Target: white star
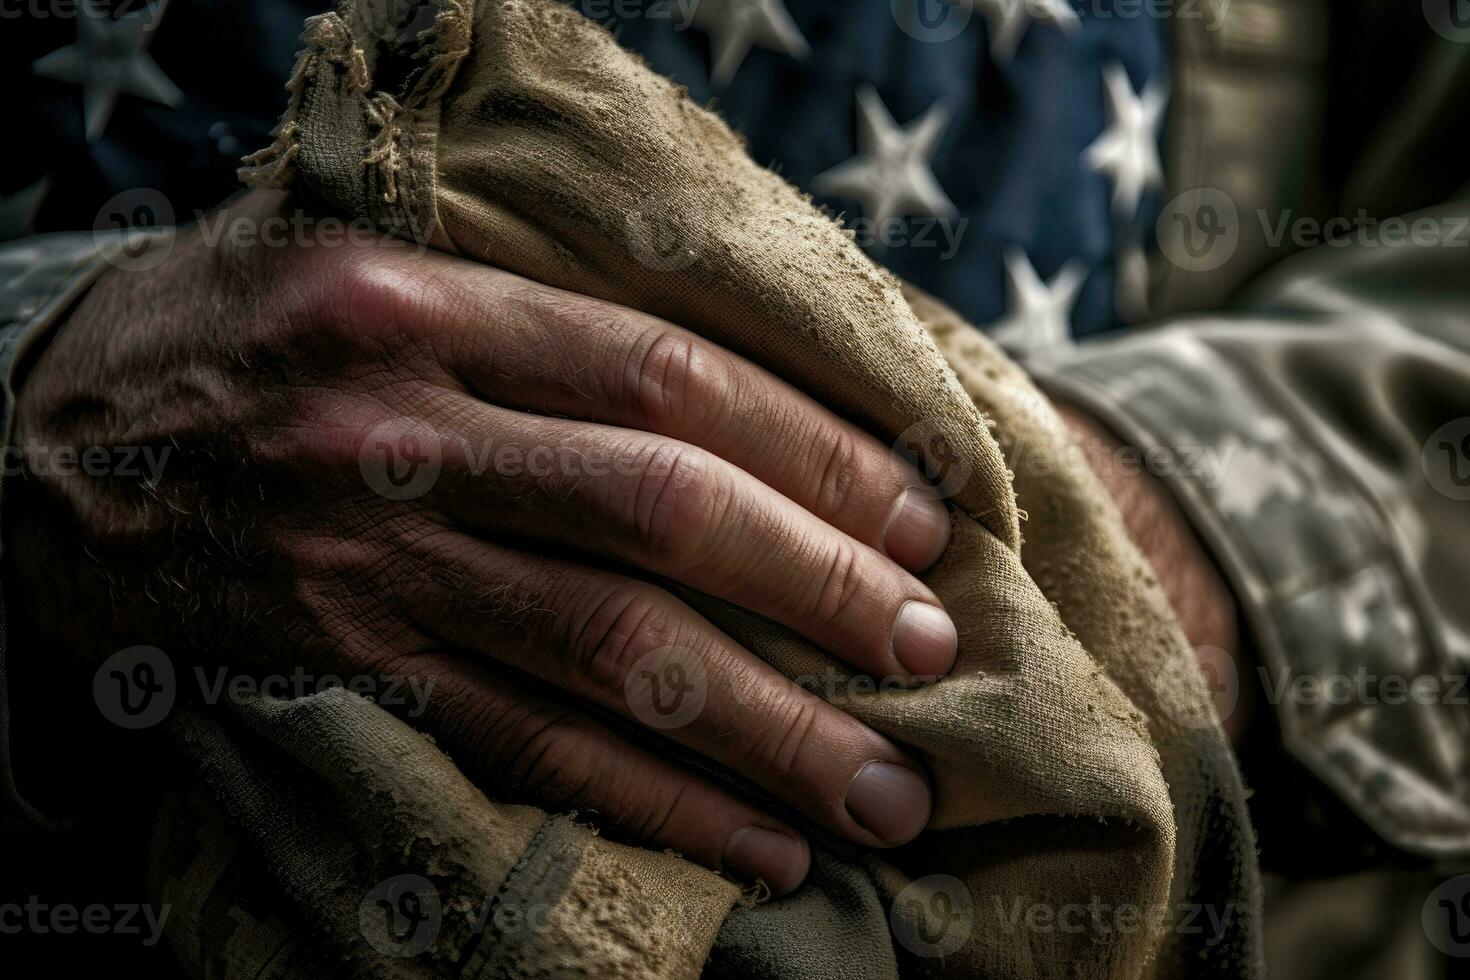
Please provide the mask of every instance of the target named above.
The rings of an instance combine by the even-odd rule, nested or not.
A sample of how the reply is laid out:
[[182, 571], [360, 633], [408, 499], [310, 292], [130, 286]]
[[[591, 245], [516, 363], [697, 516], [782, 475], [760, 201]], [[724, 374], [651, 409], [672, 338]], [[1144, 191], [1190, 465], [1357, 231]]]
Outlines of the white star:
[[1069, 261], [1057, 272], [1050, 283], [1043, 283], [1023, 249], [1013, 247], [1006, 250], [1008, 313], [987, 334], [1009, 352], [1023, 357], [1057, 350], [1072, 345], [1070, 322], [1072, 310], [1081, 288], [1087, 277], [1085, 268], [1077, 261]]
[[0, 242], [10, 241], [34, 234], [34, 223], [35, 217], [50, 185], [50, 177], [45, 177], [35, 183], [9, 196], [0, 196]]
[[950, 120], [950, 111], [939, 102], [900, 129], [875, 89], [866, 85], [857, 92], [859, 155], [813, 178], [813, 188], [820, 194], [859, 200], [868, 218], [880, 225], [901, 214], [943, 218], [954, 216], [958, 211], [935, 177], [930, 165]]
[[752, 47], [757, 46], [783, 53], [800, 60], [810, 54], [810, 46], [787, 10], [783, 0], [698, 0], [689, 19], [689, 25], [710, 35], [712, 54], [711, 82], [722, 89], [730, 84]]
[[183, 100], [183, 95], [145, 50], [166, 6], [166, 1], [157, 7], [157, 15], [149, 22], [143, 10], [114, 19], [96, 0], [86, 0], [77, 17], [78, 40], [73, 44], [49, 53], [32, 64], [33, 73], [82, 87], [87, 140], [95, 143], [104, 131], [120, 94], [127, 93], [173, 107]]
[[1144, 189], [1162, 185], [1163, 171], [1157, 144], [1157, 132], [1167, 99], [1162, 87], [1151, 83], [1140, 96], [1134, 92], [1126, 70], [1117, 62], [1103, 68], [1111, 126], [1084, 151], [1084, 159], [1090, 169], [1108, 174], [1114, 182], [1113, 207], [1118, 220], [1129, 220], [1135, 215]]
[[998, 63], [1007, 64], [1016, 52], [1032, 20], [1043, 20], [1071, 34], [1080, 29], [1080, 20], [1075, 10], [1064, 0], [961, 0], [964, 4], [980, 11], [988, 22], [992, 55]]

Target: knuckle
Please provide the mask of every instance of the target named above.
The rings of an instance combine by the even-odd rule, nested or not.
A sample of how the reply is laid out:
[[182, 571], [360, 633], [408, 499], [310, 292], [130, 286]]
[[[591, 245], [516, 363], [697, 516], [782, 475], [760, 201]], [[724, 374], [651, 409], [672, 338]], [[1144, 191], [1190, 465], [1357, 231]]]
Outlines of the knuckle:
[[446, 299], [440, 283], [425, 264], [412, 266], [400, 259], [369, 248], [348, 250], [329, 268], [316, 277], [317, 286], [310, 297], [310, 329], [329, 331], [333, 338], [362, 341], [420, 334], [441, 321]]
[[501, 349], [500, 356], [509, 375], [533, 375], [541, 386], [551, 389], [569, 403], [584, 403], [599, 416], [607, 407], [620, 407], [626, 397], [620, 377], [612, 381], [617, 371], [608, 368], [627, 356], [620, 348], [628, 331], [622, 322], [638, 315], [606, 302], [513, 278], [504, 283], [494, 299], [497, 318], [513, 328], [514, 333], [529, 340], [515, 349]]
[[860, 549], [847, 538], [835, 542], [826, 561], [825, 573], [815, 580], [817, 586], [808, 594], [804, 613], [821, 621], [830, 623], [842, 620], [862, 592], [864, 581]]
[[634, 532], [643, 548], [654, 558], [677, 565], [686, 564], [706, 549], [715, 529], [722, 526], [731, 509], [732, 489], [727, 480], [721, 478], [711, 458], [699, 450], [676, 443], [665, 443], [655, 450], [638, 476], [632, 502]]
[[482, 745], [475, 757], [522, 796], [545, 808], [590, 807], [604, 812], [612, 822], [638, 840], [659, 840], [676, 814], [687, 785], [640, 770], [615, 752], [609, 753], [603, 740], [607, 734], [599, 725], [567, 707], [541, 704], [533, 705], [497, 706], [497, 717], [489, 718], [490, 711], [481, 713]]
[[750, 756], [764, 772], [780, 777], [789, 777], [796, 771], [801, 760], [806, 758], [817, 730], [818, 706], [807, 698], [783, 698], [767, 705], [762, 724], [756, 727], [753, 734], [754, 741], [749, 747]]
[[640, 840], [659, 843], [666, 841], [669, 831], [676, 826], [689, 785], [686, 781], [671, 786], [666, 780], [650, 787], [626, 786], [620, 794], [620, 809], [628, 815], [624, 821], [635, 838]]
[[547, 805], [557, 806], [567, 804], [584, 797], [590, 784], [592, 768], [583, 763], [587, 724], [566, 707], [539, 704], [520, 706], [495, 718], [485, 718], [479, 757], [486, 759], [495, 771], [523, 793]]
[[650, 652], [672, 645], [677, 632], [653, 595], [637, 586], [617, 586], [594, 602], [585, 614], [574, 618], [568, 647], [575, 683], [592, 689], [594, 693], [621, 692], [629, 674], [637, 663]]
[[839, 514], [851, 504], [858, 486], [857, 467], [860, 462], [858, 444], [852, 434], [836, 426], [831, 427], [823, 426], [817, 440], [819, 460], [816, 465], [817, 481], [814, 491], [816, 513], [820, 516]]
[[643, 332], [629, 360], [628, 387], [633, 403], [631, 407], [633, 416], [639, 419], [652, 431], [697, 431], [705, 425], [712, 410], [724, 400], [719, 397], [722, 386], [717, 365], [694, 337], [659, 324]]

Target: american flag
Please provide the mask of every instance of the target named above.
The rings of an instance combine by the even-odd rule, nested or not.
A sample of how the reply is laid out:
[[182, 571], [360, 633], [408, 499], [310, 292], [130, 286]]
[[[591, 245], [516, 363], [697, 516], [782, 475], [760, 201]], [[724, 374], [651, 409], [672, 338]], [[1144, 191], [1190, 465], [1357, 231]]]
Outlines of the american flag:
[[[1034, 352], [1144, 317], [1148, 260], [1163, 180], [1160, 146], [1168, 82], [1167, 17], [1190, 15], [1188, 0], [567, 0], [705, 103], [712, 103], [749, 141], [751, 152], [843, 220], [874, 259], [953, 305], [1016, 350]], [[253, 0], [249, 4], [172, 0], [48, 0], [17, 5], [0, 34], [0, 50], [13, 132], [24, 132], [29, 151], [0, 155], [0, 239], [38, 231], [95, 227], [102, 203], [140, 188], [161, 193], [182, 223], [233, 191], [237, 157], [268, 142], [305, 17], [331, 7], [321, 0]]]

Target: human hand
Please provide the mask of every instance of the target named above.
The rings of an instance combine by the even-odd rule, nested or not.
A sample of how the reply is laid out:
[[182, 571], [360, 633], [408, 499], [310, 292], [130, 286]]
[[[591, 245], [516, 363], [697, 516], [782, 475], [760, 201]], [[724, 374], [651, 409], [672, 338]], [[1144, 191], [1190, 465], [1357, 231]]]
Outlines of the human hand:
[[[948, 541], [949, 518], [916, 471], [881, 444], [756, 366], [666, 322], [454, 258], [400, 246], [209, 245], [190, 233], [156, 270], [108, 272], [30, 364], [17, 400], [13, 443], [25, 453], [57, 447], [150, 447], [167, 462], [155, 480], [26, 466], [25, 479], [7, 481], [7, 583], [31, 631], [94, 666], [117, 648], [143, 643], [239, 669], [421, 678], [434, 686], [422, 724], [466, 771], [504, 798], [600, 813], [613, 833], [788, 891], [805, 877], [810, 849], [794, 829], [712, 781], [633, 743], [586, 708], [590, 704], [648, 726], [747, 779], [822, 825], [864, 846], [909, 841], [927, 824], [931, 797], [921, 765], [887, 739], [797, 687], [654, 583], [663, 578], [745, 607], [798, 631], [863, 672], [908, 685], [946, 673], [956, 657], [956, 632], [933, 594], [912, 575], [936, 561]], [[668, 728], [650, 714], [667, 649], [703, 675], [703, 709]], [[225, 215], [261, 227], [296, 206], [278, 194], [251, 193]]]

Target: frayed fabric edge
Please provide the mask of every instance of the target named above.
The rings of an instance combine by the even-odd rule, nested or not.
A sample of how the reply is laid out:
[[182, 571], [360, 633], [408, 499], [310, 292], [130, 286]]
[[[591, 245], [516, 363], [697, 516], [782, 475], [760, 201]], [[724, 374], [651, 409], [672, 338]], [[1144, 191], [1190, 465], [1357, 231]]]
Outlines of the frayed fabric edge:
[[300, 152], [300, 128], [298, 120], [306, 82], [313, 59], [319, 54], [347, 69], [350, 84], [358, 91], [366, 92], [370, 83], [364, 52], [354, 43], [350, 30], [340, 16], [334, 12], [311, 17], [305, 23], [302, 38], [304, 44], [285, 89], [292, 94], [288, 106], [272, 132], [272, 145], [243, 158], [236, 176], [248, 187], [255, 189], [285, 189], [294, 182], [296, 175], [295, 162]]
[[[398, 204], [400, 196], [400, 178], [414, 149], [417, 114], [436, 104], [452, 85], [460, 65], [471, 51], [473, 0], [424, 0], [437, 6], [433, 23], [414, 38], [423, 47], [413, 55], [425, 62], [401, 101], [387, 91], [372, 92], [373, 82], [365, 54], [344, 16], [359, 13], [362, 6], [349, 0], [341, 10], [308, 18], [302, 35], [304, 45], [286, 88], [291, 94], [290, 103], [272, 132], [273, 144], [242, 159], [237, 177], [251, 189], [285, 189], [296, 183], [301, 134], [299, 116], [314, 60], [319, 56], [344, 69], [349, 91], [363, 97], [363, 112], [377, 134], [364, 153], [362, 165], [375, 170], [382, 203]], [[409, 221], [408, 227], [418, 227], [424, 222]]]

